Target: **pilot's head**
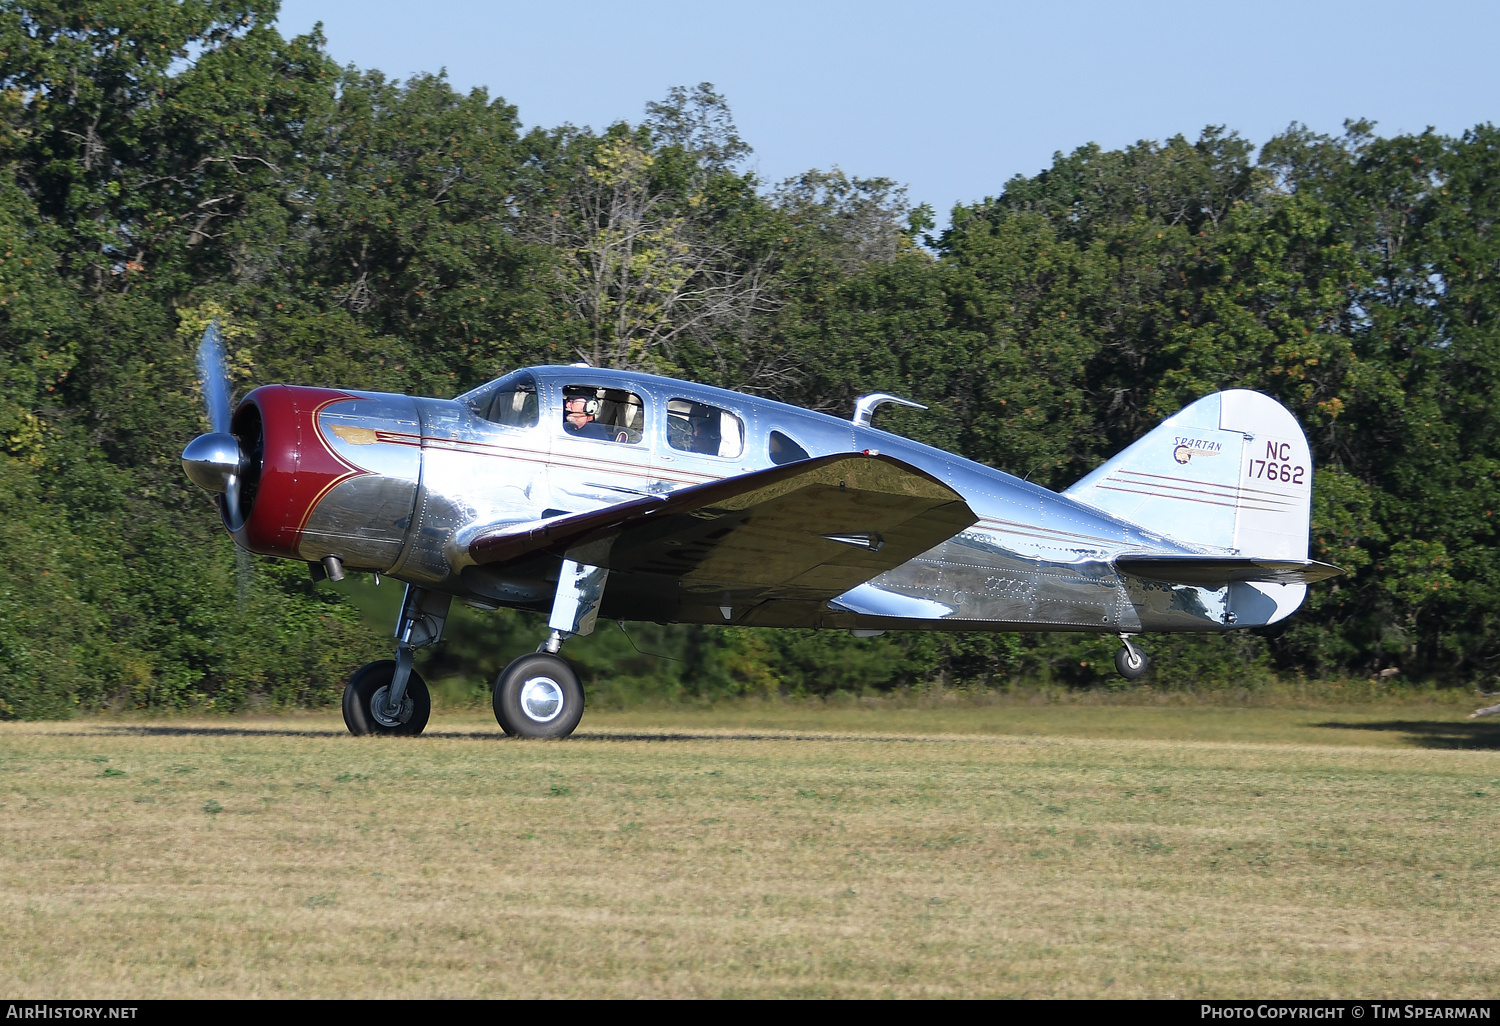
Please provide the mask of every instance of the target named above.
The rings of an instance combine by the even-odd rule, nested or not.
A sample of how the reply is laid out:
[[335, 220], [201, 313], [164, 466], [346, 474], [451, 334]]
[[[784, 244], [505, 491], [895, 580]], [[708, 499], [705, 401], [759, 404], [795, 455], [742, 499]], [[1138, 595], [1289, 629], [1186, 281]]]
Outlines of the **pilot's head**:
[[689, 419], [693, 437], [692, 448], [693, 452], [716, 454], [719, 448], [720, 436], [717, 414], [709, 411], [698, 408], [691, 413]]
[[571, 392], [566, 392], [564, 396], [564, 413], [565, 421], [575, 429], [581, 428], [593, 421], [597, 412], [598, 400], [591, 394]]

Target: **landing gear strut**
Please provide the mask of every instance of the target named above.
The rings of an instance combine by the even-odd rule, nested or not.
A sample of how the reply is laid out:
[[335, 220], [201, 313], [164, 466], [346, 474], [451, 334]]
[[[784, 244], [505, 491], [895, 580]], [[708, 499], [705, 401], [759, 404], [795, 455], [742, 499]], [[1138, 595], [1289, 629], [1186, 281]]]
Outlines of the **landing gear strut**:
[[344, 689], [343, 713], [347, 728], [357, 736], [372, 734], [417, 735], [425, 728], [430, 715], [430, 696], [425, 682], [412, 668], [415, 650], [435, 643], [441, 638], [452, 597], [408, 585], [397, 624], [395, 635], [398, 641], [396, 659], [372, 662], [355, 671]]
[[592, 633], [609, 571], [568, 557], [563, 561], [549, 623], [552, 632], [537, 652], [513, 660], [497, 677], [493, 691], [493, 708], [498, 723], [507, 735], [537, 739], [557, 739], [569, 736], [579, 724], [584, 708], [583, 690], [573, 669], [557, 653], [566, 638]]
[[1120, 637], [1124, 647], [1115, 654], [1115, 665], [1118, 673], [1127, 680], [1136, 680], [1142, 677], [1148, 670], [1150, 661], [1144, 652], [1134, 646], [1131, 641], [1129, 635], [1121, 633]]

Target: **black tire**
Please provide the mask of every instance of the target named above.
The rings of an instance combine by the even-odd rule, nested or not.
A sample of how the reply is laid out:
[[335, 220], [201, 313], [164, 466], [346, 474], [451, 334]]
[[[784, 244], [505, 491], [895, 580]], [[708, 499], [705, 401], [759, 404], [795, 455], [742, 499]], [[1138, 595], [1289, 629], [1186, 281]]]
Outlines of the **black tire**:
[[565, 660], [549, 653], [533, 653], [512, 661], [497, 677], [493, 692], [493, 706], [497, 722], [508, 735], [536, 739], [564, 739], [573, 732], [582, 717], [584, 705], [583, 691], [576, 675]]
[[394, 659], [367, 663], [352, 674], [344, 689], [342, 707], [344, 720], [351, 733], [357, 736], [376, 734], [414, 736], [422, 733], [430, 716], [430, 695], [424, 679], [414, 670], [410, 673], [403, 703], [402, 715], [396, 724], [384, 723], [371, 708], [377, 693], [382, 699], [393, 678], [396, 666]]
[[1150, 661], [1144, 652], [1136, 649], [1137, 658], [1132, 659], [1131, 650], [1123, 647], [1115, 654], [1115, 665], [1118, 673], [1127, 680], [1137, 680], [1144, 676], [1149, 669]]

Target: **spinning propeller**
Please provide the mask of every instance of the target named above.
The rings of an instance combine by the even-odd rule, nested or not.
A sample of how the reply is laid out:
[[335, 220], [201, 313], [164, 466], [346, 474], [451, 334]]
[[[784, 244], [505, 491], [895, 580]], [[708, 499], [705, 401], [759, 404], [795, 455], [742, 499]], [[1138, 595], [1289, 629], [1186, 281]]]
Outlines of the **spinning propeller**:
[[237, 438], [230, 433], [231, 415], [231, 387], [223, 345], [216, 322], [211, 322], [205, 331], [198, 350], [196, 364], [211, 432], [197, 437], [186, 446], [181, 457], [184, 471], [195, 484], [207, 491], [221, 495], [226, 524], [232, 532], [242, 527], [240, 492], [247, 460]]

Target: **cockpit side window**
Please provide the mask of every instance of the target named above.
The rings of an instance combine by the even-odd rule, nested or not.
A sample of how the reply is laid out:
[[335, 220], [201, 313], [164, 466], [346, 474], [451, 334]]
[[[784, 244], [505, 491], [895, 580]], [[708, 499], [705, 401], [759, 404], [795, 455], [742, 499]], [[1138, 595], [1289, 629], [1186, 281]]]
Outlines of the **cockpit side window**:
[[744, 452], [744, 429], [742, 420], [732, 412], [718, 407], [686, 399], [679, 398], [669, 400], [667, 406], [667, 429], [669, 446], [682, 451], [732, 458], [738, 458]]
[[769, 435], [768, 454], [773, 464], [783, 465], [809, 459], [810, 455], [802, 446], [788, 436], [779, 431], [772, 430]]
[[527, 428], [536, 426], [539, 418], [539, 407], [536, 386], [529, 381], [521, 381], [510, 387], [504, 388], [496, 392], [484, 416], [488, 420], [506, 427]]
[[640, 396], [626, 390], [582, 385], [569, 385], [564, 388], [563, 429], [570, 436], [633, 444], [641, 442], [645, 427], [645, 406]]

